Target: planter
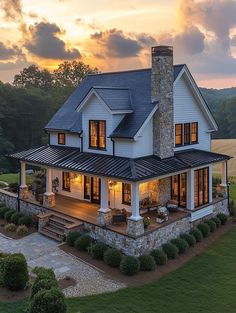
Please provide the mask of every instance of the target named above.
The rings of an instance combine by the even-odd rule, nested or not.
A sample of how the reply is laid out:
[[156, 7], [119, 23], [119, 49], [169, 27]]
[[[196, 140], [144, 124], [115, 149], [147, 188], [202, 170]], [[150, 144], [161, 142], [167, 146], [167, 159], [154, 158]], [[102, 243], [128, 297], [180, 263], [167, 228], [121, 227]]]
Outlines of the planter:
[[167, 215], [164, 219], [162, 218], [158, 218], [157, 216], [156, 221], [156, 222], [160, 224], [164, 222], [168, 221], [168, 217]]

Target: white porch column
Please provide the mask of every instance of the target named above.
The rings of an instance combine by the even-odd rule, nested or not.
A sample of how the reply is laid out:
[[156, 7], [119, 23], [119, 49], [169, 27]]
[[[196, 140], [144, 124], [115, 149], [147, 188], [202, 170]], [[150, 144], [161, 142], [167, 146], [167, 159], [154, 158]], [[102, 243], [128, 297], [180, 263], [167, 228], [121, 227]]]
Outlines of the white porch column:
[[138, 236], [143, 234], [144, 232], [144, 228], [143, 219], [140, 215], [139, 196], [139, 183], [134, 182], [131, 186], [131, 207], [132, 213], [131, 217], [128, 218], [127, 233], [128, 234], [132, 236]]
[[213, 193], [212, 184], [212, 165], [209, 165], [209, 203], [213, 202], [212, 201], [212, 191]]
[[194, 208], [194, 169], [190, 169], [188, 172], [187, 177], [187, 209], [193, 210]]
[[103, 226], [109, 224], [111, 224], [112, 216], [110, 208], [109, 210], [108, 201], [109, 188], [108, 185], [108, 179], [106, 178], [101, 178], [101, 197], [100, 203], [101, 201], [100, 208], [98, 211], [98, 213], [97, 220], [98, 224]]
[[20, 194], [20, 198], [25, 200], [29, 198], [28, 187], [26, 183], [26, 163], [22, 161], [21, 160], [21, 165], [20, 182], [20, 188], [19, 186], [20, 190], [18, 191], [20, 191], [19, 196]]
[[52, 170], [51, 168], [47, 168], [46, 171], [46, 192], [44, 194], [43, 204], [44, 206], [49, 208], [55, 206], [55, 195], [52, 191]]
[[223, 187], [227, 187], [227, 161], [223, 161], [225, 162], [222, 162], [221, 167], [221, 186]]

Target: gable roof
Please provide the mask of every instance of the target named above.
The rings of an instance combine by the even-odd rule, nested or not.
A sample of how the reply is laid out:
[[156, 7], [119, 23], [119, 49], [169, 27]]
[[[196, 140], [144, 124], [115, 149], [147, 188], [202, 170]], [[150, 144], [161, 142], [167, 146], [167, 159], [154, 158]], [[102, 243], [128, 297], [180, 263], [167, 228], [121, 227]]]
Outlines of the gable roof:
[[[94, 88], [108, 106], [115, 107], [123, 106], [123, 102], [127, 106], [131, 107], [133, 113], [126, 114], [121, 122], [117, 127], [112, 134], [107, 134], [114, 137], [133, 138], [142, 126], [147, 118], [157, 107], [157, 103], [151, 103], [151, 69], [143, 69], [137, 70], [88, 75], [81, 83], [57, 112], [45, 127], [48, 130], [60, 130], [81, 133], [82, 131], [82, 113], [77, 111], [80, 105], [91, 89]], [[174, 68], [174, 81], [178, 77], [184, 65], [176, 65]], [[128, 100], [128, 93], [130, 96], [130, 100]]]

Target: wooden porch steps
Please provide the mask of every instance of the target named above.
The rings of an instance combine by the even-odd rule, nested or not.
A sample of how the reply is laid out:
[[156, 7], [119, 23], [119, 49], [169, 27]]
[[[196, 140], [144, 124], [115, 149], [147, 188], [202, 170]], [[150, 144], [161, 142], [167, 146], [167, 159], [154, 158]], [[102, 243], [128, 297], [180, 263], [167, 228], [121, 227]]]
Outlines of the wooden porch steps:
[[81, 227], [83, 223], [80, 221], [76, 219], [71, 218], [62, 214], [52, 213], [47, 214], [39, 215], [38, 217], [42, 219], [46, 219], [46, 222], [44, 226], [39, 229], [39, 233], [40, 233], [44, 235], [57, 241], [62, 242], [65, 238], [66, 234], [71, 231], [77, 230]]

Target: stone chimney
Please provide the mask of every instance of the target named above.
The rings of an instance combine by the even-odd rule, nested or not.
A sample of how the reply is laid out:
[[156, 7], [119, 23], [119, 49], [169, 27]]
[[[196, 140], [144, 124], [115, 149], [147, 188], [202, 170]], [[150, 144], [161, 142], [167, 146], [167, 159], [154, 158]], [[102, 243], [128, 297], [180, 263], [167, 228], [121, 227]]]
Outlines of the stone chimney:
[[151, 86], [151, 98], [152, 102], [158, 102], [159, 107], [157, 111], [153, 117], [153, 154], [159, 156], [161, 159], [171, 157], [174, 155], [174, 122], [173, 99], [173, 84], [174, 80], [173, 65], [173, 47], [169, 46], [157, 46], [152, 48], [152, 63]]

